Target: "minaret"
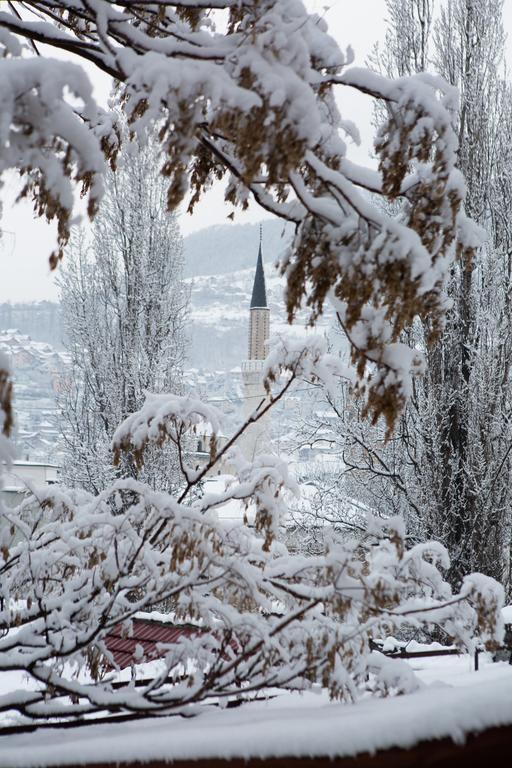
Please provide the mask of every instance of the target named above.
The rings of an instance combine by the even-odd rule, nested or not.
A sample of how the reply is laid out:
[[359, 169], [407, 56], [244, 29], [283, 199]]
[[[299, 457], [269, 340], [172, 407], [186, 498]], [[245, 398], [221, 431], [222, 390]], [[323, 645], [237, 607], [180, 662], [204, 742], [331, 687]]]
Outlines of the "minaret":
[[[251, 301], [248, 342], [248, 359], [242, 363], [242, 373], [244, 385], [244, 418], [249, 417], [266, 399], [266, 393], [262, 381], [263, 362], [267, 353], [265, 344], [269, 336], [270, 311], [267, 305], [265, 280], [262, 256], [262, 229], [260, 224], [260, 241]], [[265, 416], [249, 428], [245, 433], [241, 442], [241, 446], [248, 460], [252, 460], [256, 454], [269, 449], [269, 419]]]
[[267, 305], [265, 280], [262, 257], [261, 240], [261, 227], [260, 229], [260, 242], [255, 276], [250, 307], [250, 314], [248, 354], [248, 360], [265, 360], [266, 354], [265, 343], [269, 336], [269, 318], [270, 312]]

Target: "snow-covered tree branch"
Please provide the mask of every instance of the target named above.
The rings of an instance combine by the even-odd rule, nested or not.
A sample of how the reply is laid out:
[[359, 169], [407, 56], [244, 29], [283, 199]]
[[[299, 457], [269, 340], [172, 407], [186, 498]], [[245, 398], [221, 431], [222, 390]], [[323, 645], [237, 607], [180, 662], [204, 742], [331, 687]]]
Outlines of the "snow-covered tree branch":
[[[186, 472], [187, 487], [179, 498], [150, 488], [134, 480], [120, 480], [96, 497], [82, 491], [51, 489], [25, 501], [18, 510], [4, 512], [1, 553], [0, 670], [26, 670], [31, 684], [0, 697], [0, 711], [15, 711], [29, 719], [70, 718], [101, 712], [184, 712], [192, 703], [243, 695], [266, 687], [307, 688], [316, 683], [328, 689], [332, 696], [356, 700], [364, 690], [371, 671], [373, 690], [381, 693], [409, 690], [416, 684], [410, 671], [371, 652], [369, 639], [408, 626], [443, 626], [456, 643], [470, 647], [476, 639], [493, 648], [502, 631], [500, 607], [503, 598], [498, 584], [478, 574], [468, 578], [455, 595], [438, 570], [448, 564], [445, 550], [434, 542], [406, 549], [403, 524], [398, 519], [381, 522], [368, 518], [365, 537], [352, 540], [332, 540], [324, 552], [315, 557], [292, 556], [275, 535], [286, 508], [285, 492], [293, 486], [285, 464], [269, 454], [250, 464], [234, 454], [235, 477], [224, 491], [195, 496], [186, 490], [201, 478]], [[114, 627], [129, 635], [131, 618], [164, 602], [176, 621], [192, 623], [191, 636], [161, 649], [150, 680], [120, 682], [105, 638]], [[144, 407], [121, 425], [114, 439], [115, 450], [137, 450], [141, 461], [145, 446], [167, 439], [180, 443], [189, 431], [205, 420], [217, 431], [218, 411], [186, 397], [162, 396], [150, 398]], [[255, 529], [244, 522], [232, 527], [222, 522], [218, 512], [234, 498], [255, 507]], [[313, 348], [306, 369], [321, 376], [332, 364]], [[294, 353], [287, 380], [278, 384], [274, 401], [289, 383], [299, 379]]]
[[389, 76], [409, 74], [426, 64], [439, 70], [462, 94], [459, 106], [452, 116], [460, 142], [459, 161], [467, 183], [466, 209], [476, 223], [487, 230], [487, 241], [470, 253], [460, 248], [446, 288], [451, 302], [444, 331], [436, 344], [428, 348], [429, 322], [424, 316], [408, 332], [411, 345], [425, 351], [425, 375], [414, 382], [408, 406], [388, 446], [383, 444], [381, 431], [372, 431], [359, 423], [345, 426], [345, 453], [367, 501], [369, 489], [373, 495], [371, 506], [385, 513], [403, 513], [417, 538], [441, 540], [450, 552], [452, 563], [449, 578], [456, 587], [467, 572], [474, 569], [493, 576], [510, 588], [511, 515], [512, 498], [509, 480], [512, 442], [510, 361], [512, 357], [510, 295], [511, 258], [510, 219], [511, 192], [510, 117], [511, 91], [504, 62], [503, 0], [450, 0], [437, 4], [437, 20], [430, 22], [435, 3], [424, 0], [387, 0], [389, 23], [386, 36], [386, 53], [379, 62]]
[[[86, 369], [101, 418], [120, 421], [111, 444], [114, 461], [136, 469], [98, 491], [50, 487], [34, 492], [16, 509], [0, 510], [0, 671], [26, 672], [29, 682], [0, 696], [0, 710], [38, 721], [120, 712], [139, 714], [193, 712], [190, 704], [245, 696], [259, 689], [324, 687], [334, 697], [355, 700], [369, 688], [378, 693], [403, 692], [416, 684], [410, 670], [371, 652], [371, 638], [413, 627], [442, 626], [457, 645], [495, 647], [502, 637], [501, 586], [481, 573], [467, 576], [456, 593], [442, 577], [450, 562], [443, 545], [425, 541], [409, 549], [401, 520], [366, 518], [356, 539], [334, 534], [312, 558], [288, 552], [279, 535], [295, 485], [285, 462], [266, 452], [247, 462], [237, 446], [247, 431], [302, 379], [334, 392], [341, 376], [356, 383], [374, 420], [383, 415], [389, 431], [411, 390], [410, 371], [421, 366], [417, 353], [402, 346], [401, 334], [420, 313], [428, 339], [438, 336], [444, 323], [446, 273], [457, 249], [468, 259], [480, 240], [462, 211], [466, 185], [456, 167], [458, 139], [451, 126], [457, 91], [440, 78], [423, 74], [389, 77], [351, 66], [353, 53], [340, 51], [321, 17], [308, 13], [299, 0], [166, 0], [162, 2], [110, 2], [103, 0], [27, 1], [2, 7], [0, 19], [0, 173], [14, 169], [24, 178], [23, 195], [32, 197], [36, 212], [58, 222], [58, 242], [51, 266], [61, 259], [78, 209], [74, 192], [80, 186], [105, 251], [101, 284], [115, 289], [97, 308], [121, 302], [115, 318], [124, 336], [140, 331], [137, 315], [148, 293], [128, 294], [143, 282], [125, 280], [129, 293], [121, 293], [105, 215], [121, 237], [133, 237], [134, 249], [120, 249], [129, 271], [151, 277], [154, 263], [142, 257], [137, 227], [125, 225], [129, 205], [104, 192], [122, 180], [122, 164], [114, 175], [121, 149], [145, 148], [156, 134], [167, 209], [172, 210], [191, 193], [190, 210], [215, 179], [227, 178], [226, 201], [243, 207], [251, 195], [258, 204], [295, 226], [294, 244], [282, 261], [289, 320], [305, 304], [313, 323], [330, 300], [350, 341], [355, 372], [346, 370], [316, 337], [301, 345], [282, 338], [271, 342], [263, 373], [266, 395], [236, 433], [221, 445], [219, 411], [178, 391], [148, 393], [144, 404], [139, 399], [142, 389], [162, 382], [141, 383], [138, 371], [129, 367], [135, 346], [114, 343], [108, 324], [88, 340], [86, 355], [96, 354], [95, 343], [114, 351], [112, 379], [130, 369], [107, 409], [91, 368]], [[158, 649], [146, 679], [136, 657], [131, 678], [123, 677], [107, 644], [110, 631], [130, 634], [134, 616], [161, 607], [174, 622], [188, 622], [188, 637]], [[334, 94], [349, 89], [369, 95], [386, 105], [375, 141], [379, 171], [349, 163], [344, 139], [358, 136], [350, 115], [339, 114]], [[95, 102], [80, 59], [112, 77], [132, 136], [125, 138], [116, 112], [105, 113]], [[174, 487], [140, 482], [138, 472], [151, 471], [155, 454], [169, 443], [178, 459]], [[201, 469], [187, 459], [191, 435], [204, 428], [211, 433], [209, 458]], [[10, 384], [7, 367], [0, 359], [0, 440], [10, 429]], [[234, 473], [223, 489], [206, 493], [201, 483], [227, 459]], [[222, 521], [222, 509], [234, 501], [242, 506], [241, 520], [233, 526]], [[143, 331], [145, 353], [161, 341], [158, 325]], [[74, 55], [75, 63], [42, 56], [41, 45]], [[398, 218], [369, 196], [402, 203]], [[80, 301], [99, 298], [93, 291], [76, 290]], [[77, 287], [84, 274], [76, 268], [70, 284]]]
[[[32, 196], [37, 213], [59, 220], [59, 244], [51, 263], [60, 259], [74, 211], [73, 188], [81, 183], [92, 217], [102, 196], [105, 162], [115, 165], [119, 141], [115, 118], [95, 105], [89, 81], [78, 65], [33, 54], [39, 44], [66, 51], [92, 64], [119, 84], [126, 114], [139, 141], [155, 124], [159, 132], [162, 172], [168, 183], [168, 206], [173, 209], [191, 191], [190, 210], [213, 180], [227, 176], [226, 201], [244, 206], [249, 194], [266, 209], [296, 225], [293, 247], [280, 266], [288, 278], [287, 303], [290, 320], [305, 302], [314, 321], [331, 291], [351, 337], [354, 359], [369, 411], [375, 417], [384, 415], [390, 426], [405, 400], [409, 375], [398, 348], [390, 349], [417, 312], [429, 318], [432, 338], [441, 330], [444, 305], [444, 278], [458, 235], [467, 244], [461, 206], [465, 192], [456, 164], [457, 140], [448, 110], [455, 104], [456, 92], [441, 78], [423, 75], [391, 79], [351, 65], [352, 51], [341, 52], [320, 16], [309, 14], [299, 0], [253, 0], [241, 2], [116, 3], [105, 0], [65, 0], [53, 3], [26, 0], [19, 9], [10, 4], [1, 12], [0, 102], [2, 110], [0, 172], [14, 167], [25, 177], [24, 195]], [[351, 115], [339, 114], [333, 94], [348, 89], [366, 93], [391, 106], [374, 142], [379, 158], [379, 172], [347, 162], [345, 136], [358, 137]], [[406, 197], [408, 214], [398, 221], [370, 202], [366, 190], [387, 198]], [[216, 9], [228, 12], [217, 19]]]

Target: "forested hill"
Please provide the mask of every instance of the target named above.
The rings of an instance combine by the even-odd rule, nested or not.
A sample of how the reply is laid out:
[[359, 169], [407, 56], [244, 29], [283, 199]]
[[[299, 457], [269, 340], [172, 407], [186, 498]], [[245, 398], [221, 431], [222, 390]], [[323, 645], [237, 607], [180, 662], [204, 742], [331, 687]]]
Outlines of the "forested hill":
[[[259, 244], [259, 224], [226, 224], [209, 227], [187, 236], [184, 241], [185, 263], [185, 277], [191, 277], [206, 275], [218, 275], [249, 268], [255, 267]], [[262, 253], [264, 261], [273, 262], [283, 251], [289, 243], [293, 233], [293, 226], [274, 219], [262, 222], [263, 235], [262, 240]]]

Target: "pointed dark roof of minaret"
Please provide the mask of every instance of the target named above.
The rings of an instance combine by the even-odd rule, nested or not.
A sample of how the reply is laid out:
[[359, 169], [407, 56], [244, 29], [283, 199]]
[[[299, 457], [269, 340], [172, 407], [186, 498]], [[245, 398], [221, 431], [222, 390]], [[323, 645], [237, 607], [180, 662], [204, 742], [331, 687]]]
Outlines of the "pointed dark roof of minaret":
[[261, 226], [260, 229], [260, 242], [257, 263], [250, 308], [267, 308], [266, 290], [262, 256], [261, 241]]

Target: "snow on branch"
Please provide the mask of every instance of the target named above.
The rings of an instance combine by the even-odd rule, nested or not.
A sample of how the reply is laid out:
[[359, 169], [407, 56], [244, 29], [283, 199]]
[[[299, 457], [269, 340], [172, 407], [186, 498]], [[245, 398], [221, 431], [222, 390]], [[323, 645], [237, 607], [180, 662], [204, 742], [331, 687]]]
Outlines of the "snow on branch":
[[[377, 664], [369, 638], [399, 631], [402, 626], [445, 626], [459, 645], [469, 645], [480, 636], [492, 648], [500, 638], [501, 589], [490, 579], [473, 575], [457, 596], [443, 580], [437, 564], [444, 563], [446, 555], [437, 545], [422, 545], [406, 550], [403, 525], [369, 520], [366, 541], [333, 541], [322, 555], [309, 558], [290, 554], [282, 543], [270, 542], [246, 524], [227, 529], [214, 511], [223, 501], [265, 492], [265, 505], [272, 504], [272, 487], [258, 484], [273, 471], [275, 483], [287, 482], [278, 465], [264, 461], [220, 496], [206, 495], [187, 506], [166, 493], [156, 492], [133, 480], [120, 481], [100, 496], [49, 488], [35, 498], [27, 498], [18, 510], [4, 511], [1, 532], [0, 670], [27, 672], [29, 683], [0, 697], [0, 712], [16, 712], [39, 722], [48, 718], [71, 719], [99, 712], [186, 712], [190, 705], [212, 698], [239, 697], [269, 686], [303, 688], [319, 683], [335, 697], [357, 700], [369, 686], [380, 693], [406, 691], [417, 684], [410, 672], [404, 676], [398, 669], [376, 672]], [[197, 628], [186, 638], [163, 648], [150, 682], [120, 683], [105, 637], [115, 626], [129, 637], [132, 617], [162, 604], [180, 621]]]
[[[74, 206], [73, 192], [77, 183], [81, 185], [82, 194], [88, 196], [88, 213], [93, 216], [103, 191], [102, 173], [104, 168], [104, 156], [101, 147], [102, 140], [107, 140], [105, 130], [94, 131], [103, 121], [92, 97], [91, 86], [82, 69], [77, 65], [49, 59], [43, 62], [34, 58], [0, 58], [0, 174], [9, 169], [18, 170], [25, 178], [25, 184], [19, 196], [33, 199], [35, 211], [49, 220], [56, 218], [58, 226], [58, 250], [51, 255], [50, 264], [55, 266], [69, 237], [71, 211]], [[81, 102], [79, 109], [70, 105], [67, 100], [68, 93]]]
[[262, 376], [265, 388], [270, 394], [272, 383], [276, 382], [283, 374], [322, 386], [331, 394], [335, 393], [342, 379], [350, 381], [354, 381], [354, 371], [343, 364], [339, 358], [327, 352], [327, 343], [325, 338], [318, 335], [311, 336], [306, 339], [296, 338], [288, 334], [272, 336], [267, 343], [269, 351], [264, 364]]
[[219, 432], [222, 416], [219, 410], [196, 399], [168, 394], [148, 394], [142, 408], [126, 418], [114, 433], [113, 439], [114, 463], [118, 463], [122, 452], [130, 452], [140, 468], [143, 464], [143, 452], [150, 443], [161, 447], [168, 439], [177, 445], [185, 434], [190, 431], [195, 431], [200, 424], [208, 428], [214, 436]]
[[[104, 712], [187, 712], [193, 703], [244, 696], [268, 687], [305, 689], [317, 683], [335, 697], [356, 700], [369, 688], [380, 694], [405, 691], [416, 685], [413, 675], [380, 665], [371, 649], [371, 637], [400, 632], [400, 628], [443, 626], [462, 648], [481, 640], [491, 649], [500, 641], [502, 589], [492, 580], [476, 574], [467, 579], [460, 594], [453, 594], [440, 571], [449, 564], [443, 547], [429, 542], [407, 549], [404, 524], [398, 519], [368, 520], [364, 537], [357, 540], [333, 537], [320, 554], [310, 558], [288, 552], [278, 533], [287, 510], [285, 491], [297, 491], [286, 464], [268, 453], [248, 463], [233, 444], [253, 420], [254, 414], [229, 442], [235, 474], [223, 491], [202, 492], [198, 485], [205, 471], [192, 473], [182, 464], [183, 482], [177, 495], [153, 490], [134, 479], [119, 480], [101, 494], [48, 487], [26, 498], [19, 508], [0, 511], [0, 671], [26, 672], [30, 683], [21, 690], [10, 690], [0, 697], [0, 710], [38, 721], [54, 718], [68, 720]], [[219, 430], [219, 411], [194, 399], [169, 395], [149, 395], [142, 409], [125, 420], [114, 436], [114, 451], [133, 452], [139, 461], [145, 446], [171, 439], [182, 449], [187, 431], [206, 423], [214, 434]], [[108, 644], [108, 634], [113, 631], [130, 636], [132, 617], [159, 608], [193, 628], [184, 638], [159, 649], [150, 680], [123, 683]], [[344, 373], [338, 361], [326, 353], [324, 341], [314, 337], [306, 344], [279, 339], [274, 342], [265, 366], [267, 381], [288, 373], [280, 391], [268, 395], [272, 403], [299, 377], [328, 384]], [[237, 502], [256, 513], [242, 516], [235, 526], [224, 524], [221, 508]]]
[[[305, 340], [286, 335], [271, 337], [268, 343], [270, 349], [262, 370], [262, 381], [269, 395], [229, 440], [219, 449], [217, 438], [221, 428], [222, 414], [218, 409], [193, 398], [167, 394], [147, 394], [143, 407], [126, 418], [114, 433], [112, 444], [114, 463], [118, 465], [123, 454], [132, 456], [137, 468], [143, 467], [145, 449], [152, 444], [161, 447], [168, 439], [177, 447], [180, 461], [180, 467], [187, 483], [179, 501], [227, 456], [242, 474], [247, 472], [247, 467], [252, 467], [239, 456], [231, 453], [244, 433], [254, 422], [263, 418], [270, 408], [282, 398], [297, 381], [305, 381], [325, 387], [333, 393], [341, 378], [353, 381], [354, 372], [342, 364], [339, 359], [328, 353], [325, 338], [315, 335]], [[188, 441], [200, 428], [210, 434], [210, 457], [205, 466], [197, 470], [187, 465]], [[272, 516], [259, 516], [269, 522], [262, 527], [273, 529]], [[269, 468], [275, 464], [272, 458]], [[280, 384], [273, 390], [274, 383]]]
[[[142, 2], [118, 3], [108, 0], [61, 0], [50, 5], [42, 0], [26, 0], [19, 15], [8, 9], [0, 12], [2, 133], [0, 171], [16, 166], [28, 178], [25, 194], [33, 195], [38, 213], [59, 219], [59, 258], [73, 211], [72, 186], [84, 182], [89, 190], [89, 211], [92, 215], [102, 192], [101, 177], [106, 158], [114, 163], [117, 144], [115, 121], [100, 115], [92, 100], [88, 83], [68, 62], [58, 62], [21, 50], [20, 40], [67, 50], [119, 82], [118, 94], [136, 140], [140, 142], [156, 126], [159, 133], [162, 172], [168, 183], [168, 205], [172, 209], [190, 193], [190, 210], [215, 180], [230, 174], [225, 195], [229, 204], [245, 206], [249, 195], [274, 215], [295, 223], [296, 233], [292, 248], [280, 266], [288, 281], [287, 306], [290, 321], [301, 306], [309, 306], [313, 324], [331, 290], [347, 307], [346, 328], [350, 333], [369, 307], [386, 322], [373, 323], [371, 362], [366, 346], [352, 348], [360, 378], [366, 376], [368, 409], [375, 418], [383, 414], [392, 422], [403, 405], [407, 385], [400, 386], [400, 367], [388, 387], [385, 349], [419, 313], [430, 320], [433, 338], [440, 332], [445, 305], [444, 278], [453, 257], [457, 237], [467, 231], [462, 214], [465, 186], [455, 167], [457, 144], [449, 113], [457, 94], [441, 78], [427, 75], [391, 79], [352, 65], [353, 51], [342, 52], [329, 33], [324, 18], [308, 13], [300, 0]], [[376, 135], [379, 172], [348, 163], [345, 138], [359, 134], [350, 114], [343, 114], [343, 91], [349, 87], [387, 102], [387, 119]], [[367, 190], [386, 199], [406, 198], [406, 216], [399, 222], [367, 197]], [[71, 106], [66, 88], [83, 104], [78, 115]], [[341, 115], [333, 94], [341, 90]], [[367, 373], [376, 368], [382, 374], [373, 379]], [[214, 12], [227, 8], [227, 18]]]

